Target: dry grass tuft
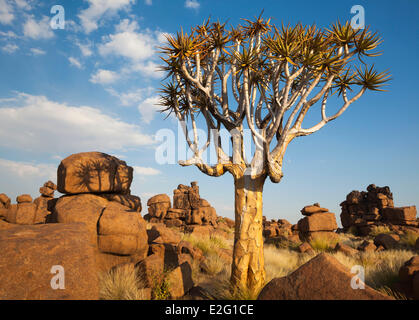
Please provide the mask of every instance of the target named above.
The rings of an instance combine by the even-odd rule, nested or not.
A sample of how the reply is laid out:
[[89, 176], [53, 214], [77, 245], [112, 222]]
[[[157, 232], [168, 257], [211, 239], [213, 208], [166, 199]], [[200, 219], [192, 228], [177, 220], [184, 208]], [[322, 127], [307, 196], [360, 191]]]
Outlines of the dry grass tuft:
[[318, 252], [331, 252], [339, 241], [338, 239], [331, 239], [326, 236], [322, 237], [323, 236], [318, 236], [309, 242], [313, 249]]
[[401, 236], [400, 243], [401, 244], [410, 248], [414, 248], [417, 240], [419, 237], [419, 233], [412, 232], [408, 232]]
[[104, 300], [143, 300], [147, 299], [144, 293], [144, 285], [142, 281], [138, 276], [138, 270], [133, 265], [127, 264], [115, 268], [108, 272], [103, 273], [99, 275], [99, 282], [100, 286], [99, 297]]
[[380, 234], [388, 234], [392, 233], [392, 232], [388, 226], [374, 226], [370, 232], [369, 235], [371, 237], [375, 237]]
[[203, 237], [199, 238], [188, 234], [184, 234], [182, 238], [184, 238], [182, 240], [190, 242], [193, 246], [198, 248], [202, 251], [205, 256], [207, 256], [211, 254], [216, 254], [219, 249], [224, 249], [229, 247], [229, 245], [225, 239], [221, 237], [214, 235], [210, 237]]
[[300, 266], [310, 260], [313, 256], [305, 254], [298, 253], [298, 252], [286, 249], [279, 249], [272, 245], [265, 245], [264, 250], [265, 263], [266, 281], [270, 281], [274, 278], [286, 276], [295, 270]]

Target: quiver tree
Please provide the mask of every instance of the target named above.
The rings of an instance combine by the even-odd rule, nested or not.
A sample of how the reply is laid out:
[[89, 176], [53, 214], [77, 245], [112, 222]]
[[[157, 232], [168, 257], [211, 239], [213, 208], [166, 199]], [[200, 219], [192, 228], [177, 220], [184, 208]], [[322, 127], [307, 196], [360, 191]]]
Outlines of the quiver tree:
[[[284, 154], [290, 142], [296, 138], [309, 135], [319, 130], [329, 122], [341, 116], [348, 107], [362, 96], [366, 90], [378, 90], [389, 78], [388, 73], [379, 73], [366, 64], [366, 60], [379, 54], [373, 52], [381, 41], [378, 35], [366, 29], [356, 31], [348, 24], [336, 23], [324, 31], [314, 26], [282, 26], [278, 28], [260, 17], [253, 21], [247, 20], [236, 28], [227, 28], [225, 24], [207, 21], [202, 25], [193, 28], [189, 34], [182, 31], [167, 37], [167, 45], [161, 49], [167, 78], [161, 89], [161, 103], [163, 110], [175, 114], [182, 125], [188, 145], [193, 152], [193, 158], [179, 162], [183, 166], [194, 165], [205, 174], [216, 177], [228, 172], [233, 176], [235, 187], [235, 229], [234, 252], [231, 279], [234, 288], [246, 288], [255, 294], [265, 282], [262, 228], [262, 190], [267, 176], [273, 183], [279, 183], [283, 177], [282, 168]], [[321, 121], [309, 128], [303, 127], [303, 121], [311, 109], [320, 113]], [[247, 159], [244, 146], [244, 130], [250, 130], [253, 142], [252, 159]], [[216, 147], [217, 163], [208, 165], [201, 155], [212, 144]], [[199, 117], [203, 118], [208, 131], [206, 143], [199, 143], [197, 131]], [[225, 151], [228, 146], [222, 145], [219, 132], [223, 127], [231, 133], [231, 152]], [[328, 115], [327, 103], [334, 94], [333, 101], [341, 101], [336, 112]]]

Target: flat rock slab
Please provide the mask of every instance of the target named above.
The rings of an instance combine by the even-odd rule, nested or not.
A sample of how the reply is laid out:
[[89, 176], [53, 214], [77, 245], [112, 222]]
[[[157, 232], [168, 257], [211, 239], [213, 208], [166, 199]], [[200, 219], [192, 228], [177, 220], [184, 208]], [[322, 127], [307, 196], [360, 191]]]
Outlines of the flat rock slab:
[[[98, 278], [93, 245], [89, 244], [88, 232], [84, 224], [76, 223], [72, 224], [50, 224], [27, 226], [18, 226], [4, 230], [0, 230], [0, 299], [15, 300], [59, 300], [63, 299], [70, 300], [85, 300], [98, 299]], [[53, 278], [58, 275], [57, 271], [51, 272], [53, 266], [62, 266], [64, 270], [64, 289], [53, 289], [51, 285]]]
[[391, 300], [391, 298], [365, 285], [365, 289], [353, 289], [351, 286], [351, 281], [354, 276], [347, 268], [329, 254], [322, 253], [318, 255], [289, 275], [285, 277], [273, 279], [263, 288], [258, 298], [260, 300]]

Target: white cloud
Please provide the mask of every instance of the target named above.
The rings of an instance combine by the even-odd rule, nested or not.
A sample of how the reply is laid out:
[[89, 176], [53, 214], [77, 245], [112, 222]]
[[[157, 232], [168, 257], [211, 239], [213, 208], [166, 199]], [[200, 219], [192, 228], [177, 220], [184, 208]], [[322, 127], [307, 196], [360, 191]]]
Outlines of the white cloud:
[[31, 5], [27, 2], [29, 1], [23, 0], [14, 0], [17, 7], [21, 9], [28, 10], [32, 9], [31, 8]]
[[195, 9], [195, 10], [199, 9], [200, 5], [200, 3], [196, 0], [186, 0], [185, 2], [185, 6], [186, 8]]
[[103, 16], [116, 14], [119, 10], [124, 9], [129, 9], [130, 5], [134, 3], [134, 0], [86, 0], [89, 4], [89, 8], [82, 10], [78, 16], [80, 20], [82, 26], [85, 32], [89, 33], [97, 29], [98, 29], [98, 22]]
[[144, 60], [150, 58], [154, 55], [155, 51], [155, 47], [157, 43], [155, 39], [150, 32], [140, 33], [128, 30], [109, 35], [106, 42], [100, 45], [99, 46], [99, 52], [102, 56], [113, 55], [120, 56], [134, 60]]
[[159, 71], [159, 65], [155, 63], [152, 61], [148, 61], [144, 63], [140, 62], [135, 64], [131, 66], [130, 70], [133, 71], [138, 71], [145, 75], [156, 79], [161, 78], [165, 75], [164, 74], [160, 69]]
[[137, 104], [144, 99], [144, 96], [150, 95], [151, 91], [152, 93], [154, 89], [155, 88], [149, 87], [145, 88], [140, 88], [126, 92], [124, 92], [120, 93], [115, 90], [112, 88], [106, 89], [110, 94], [116, 97], [120, 100], [122, 106], [131, 106], [135, 104]]
[[8, 44], [6, 45], [1, 48], [2, 50], [3, 51], [10, 54], [15, 52], [15, 51], [19, 49], [19, 47], [15, 44]]
[[96, 73], [92, 75], [89, 81], [93, 83], [102, 84], [109, 84], [114, 82], [118, 80], [119, 79], [119, 75], [116, 72], [108, 70], [103, 69], [99, 69]]
[[13, 21], [14, 17], [13, 10], [10, 4], [5, 0], [0, 0], [0, 23], [5, 24], [9, 24]]
[[6, 32], [0, 31], [0, 36], [8, 38], [15, 38], [19, 37], [12, 31], [10, 30]]
[[150, 5], [152, 5], [152, 0], [145, 0], [145, 4], [148, 5], [152, 6]]
[[72, 65], [80, 69], [82, 69], [82, 65], [77, 59], [73, 57], [69, 57], [68, 59], [71, 65]]
[[88, 57], [92, 55], [92, 48], [91, 50], [92, 44], [90, 42], [85, 44], [79, 43], [81, 42], [76, 42], [76, 44], [79, 48], [83, 56]]
[[134, 174], [141, 175], [143, 175], [152, 176], [161, 174], [161, 171], [158, 170], [150, 167], [132, 166], [134, 170]]
[[29, 16], [23, 26], [23, 30], [24, 36], [34, 39], [48, 39], [54, 37], [54, 33], [51, 28], [50, 25], [50, 18], [46, 16], [44, 16], [38, 21], [35, 20], [33, 16]]
[[39, 189], [46, 181], [50, 180], [55, 182], [57, 177], [57, 169], [59, 162], [57, 160], [55, 164], [45, 163], [39, 163], [19, 161], [14, 161], [0, 158], [0, 175], [3, 179], [0, 179], [0, 193], [5, 193], [14, 201], [18, 195], [25, 194], [31, 194], [32, 198], [40, 197]]
[[47, 53], [43, 50], [38, 48], [31, 48], [30, 51], [31, 51], [33, 55], [44, 55]]
[[141, 119], [147, 124], [149, 124], [153, 119], [157, 112], [157, 111], [161, 110], [161, 106], [158, 105], [160, 98], [159, 96], [154, 96], [146, 99], [142, 102], [139, 104], [138, 109], [141, 115]]
[[8, 160], [0, 158], [0, 171], [4, 170], [23, 178], [38, 177], [45, 177], [50, 180], [52, 177], [55, 181], [57, 167], [53, 165], [49, 164], [36, 164], [25, 162], [20, 162]]
[[117, 33], [126, 32], [134, 32], [138, 30], [139, 28], [139, 26], [137, 22], [136, 21], [132, 21], [128, 19], [124, 19], [117, 25], [116, 25], [115, 29]]
[[35, 96], [19, 93], [17, 102], [7, 102], [10, 106], [0, 107], [0, 147], [4, 147], [17, 150], [25, 150], [26, 152], [43, 153], [47, 152], [52, 154], [63, 153], [68, 154], [85, 151], [99, 150], [104, 152], [116, 150], [125, 150], [128, 148], [154, 144], [153, 137], [142, 133], [139, 126], [125, 122], [113, 116], [105, 114], [99, 109], [87, 106], [73, 106], [52, 101], [44, 96]]

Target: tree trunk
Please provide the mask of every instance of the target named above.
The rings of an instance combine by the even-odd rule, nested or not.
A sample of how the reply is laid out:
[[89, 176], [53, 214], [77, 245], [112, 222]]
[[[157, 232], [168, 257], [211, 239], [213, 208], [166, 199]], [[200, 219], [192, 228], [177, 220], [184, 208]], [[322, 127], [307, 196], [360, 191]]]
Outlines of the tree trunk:
[[264, 284], [265, 278], [263, 249], [262, 220], [262, 199], [263, 185], [267, 176], [262, 176], [255, 178], [249, 175], [245, 175], [235, 180], [235, 230], [234, 249], [231, 279], [233, 290], [238, 289], [244, 289], [249, 290], [249, 293], [253, 295], [257, 294]]

